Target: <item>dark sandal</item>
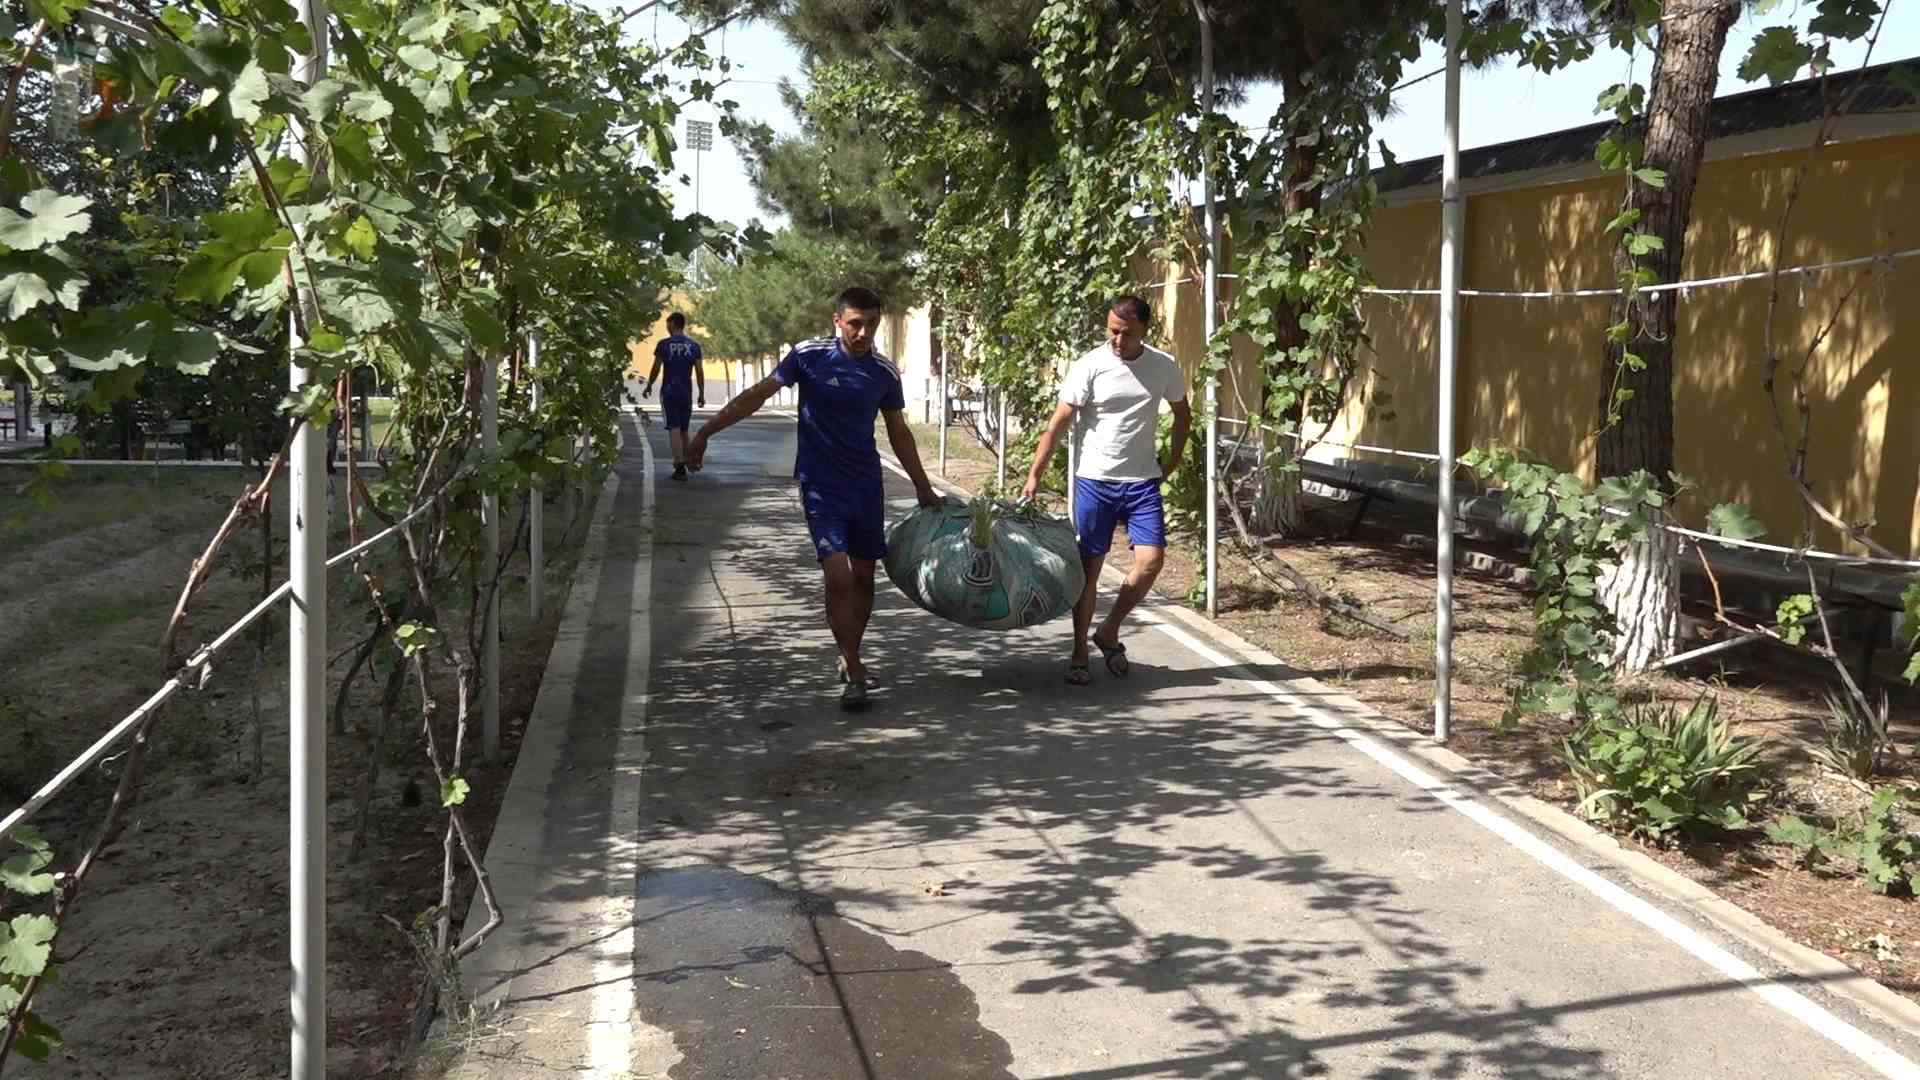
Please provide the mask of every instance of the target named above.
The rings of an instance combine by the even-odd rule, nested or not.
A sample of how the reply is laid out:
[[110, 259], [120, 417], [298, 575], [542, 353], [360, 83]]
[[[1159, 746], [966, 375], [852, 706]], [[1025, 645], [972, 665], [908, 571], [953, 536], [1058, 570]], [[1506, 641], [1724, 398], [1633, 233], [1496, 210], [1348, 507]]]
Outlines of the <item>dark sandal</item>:
[[1122, 642], [1109, 647], [1095, 638], [1089, 638], [1102, 654], [1104, 663], [1108, 671], [1115, 677], [1126, 677], [1130, 672], [1130, 663], [1126, 655], [1126, 648]]
[[859, 711], [865, 709], [868, 704], [867, 689], [863, 682], [845, 682], [840, 697], [840, 708], [845, 711]]
[[1068, 684], [1074, 686], [1085, 686], [1091, 683], [1090, 669], [1088, 664], [1070, 664], [1066, 678]]

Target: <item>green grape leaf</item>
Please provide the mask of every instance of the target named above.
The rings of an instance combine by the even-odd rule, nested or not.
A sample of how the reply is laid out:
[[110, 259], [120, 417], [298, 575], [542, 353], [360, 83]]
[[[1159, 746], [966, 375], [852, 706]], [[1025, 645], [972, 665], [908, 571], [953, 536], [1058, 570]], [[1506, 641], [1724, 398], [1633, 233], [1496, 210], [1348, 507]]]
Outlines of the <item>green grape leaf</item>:
[[86, 212], [93, 200], [85, 197], [61, 195], [49, 189], [40, 189], [30, 193], [21, 200], [20, 212], [0, 207], [0, 244], [15, 250], [37, 250], [48, 247], [85, 232], [91, 227], [91, 216]]
[[10, 923], [0, 923], [0, 974], [27, 977], [39, 976], [45, 972], [57, 926], [49, 916], [37, 914], [26, 914], [13, 917]]
[[364, 90], [355, 92], [348, 96], [345, 111], [349, 117], [371, 123], [376, 123], [391, 117], [394, 113], [394, 107], [390, 101], [376, 91]]
[[235, 118], [249, 125], [259, 122], [263, 114], [262, 103], [266, 101], [271, 92], [265, 71], [259, 65], [257, 61], [249, 61], [227, 94], [228, 105]]
[[1716, 506], [1709, 512], [1707, 519], [1709, 533], [1737, 540], [1757, 540], [1765, 534], [1765, 528], [1754, 517], [1749, 507], [1736, 503], [1724, 503]]

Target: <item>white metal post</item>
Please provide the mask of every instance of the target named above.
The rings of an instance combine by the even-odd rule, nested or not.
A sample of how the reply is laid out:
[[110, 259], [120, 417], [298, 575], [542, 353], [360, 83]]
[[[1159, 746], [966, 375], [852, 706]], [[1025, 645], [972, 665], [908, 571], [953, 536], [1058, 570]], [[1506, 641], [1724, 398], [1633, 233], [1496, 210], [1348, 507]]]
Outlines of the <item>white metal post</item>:
[[[1217, 615], [1218, 489], [1218, 426], [1217, 411], [1218, 379], [1210, 374], [1206, 380], [1204, 405], [1206, 441], [1204, 490], [1206, 501], [1205, 603], [1208, 616]], [[1203, 281], [1203, 329], [1208, 350], [1217, 329], [1217, 301], [1220, 230], [1213, 189], [1213, 140], [1210, 134], [1206, 141], [1202, 172], [1202, 193], [1207, 244], [1206, 266]], [[1201, 23], [1203, 116], [1210, 121], [1214, 106], [1214, 41], [1212, 23], [1197, 0], [1195, 6]]]
[[947, 430], [950, 423], [949, 403], [950, 404], [948, 375], [950, 360], [949, 352], [944, 346], [944, 340], [941, 356], [939, 382], [940, 404], [939, 412], [940, 422], [938, 440], [939, 473], [944, 478], [947, 473]]
[[[531, 481], [529, 492], [529, 600], [530, 622], [537, 623], [543, 618], [544, 586], [544, 494], [542, 480], [536, 475]], [[539, 366], [540, 333], [536, 330], [529, 333], [527, 343], [527, 363], [531, 409], [537, 421], [542, 399]]]
[[[484, 759], [489, 763], [498, 763], [500, 755], [499, 681], [499, 598], [497, 588], [489, 591], [484, 615], [481, 700]], [[498, 362], [490, 356], [482, 362], [482, 455], [490, 460], [496, 455], [498, 446]], [[499, 499], [497, 492], [490, 491], [483, 495], [482, 506], [483, 523], [482, 586], [494, 577], [499, 561], [500, 544]]]
[[[304, 422], [294, 436], [289, 465], [289, 715], [291, 1048], [291, 1080], [325, 1080], [327, 1042], [327, 816], [326, 669], [327, 649], [326, 545], [330, 507], [327, 500], [325, 428]], [[328, 63], [328, 20], [326, 0], [302, 0], [302, 16], [313, 47], [297, 74], [309, 86], [324, 78]], [[296, 312], [290, 313], [290, 344], [295, 352], [304, 344], [299, 328], [317, 314], [309, 281], [295, 293]], [[289, 358], [289, 386], [296, 395], [309, 382], [310, 373]], [[319, 155], [296, 140], [294, 149], [318, 170]]]
[[1434, 737], [1443, 743], [1449, 736], [1451, 716], [1452, 610], [1454, 527], [1455, 382], [1459, 328], [1461, 250], [1463, 219], [1459, 177], [1459, 121], [1460, 87], [1459, 45], [1462, 23], [1461, 0], [1448, 0], [1442, 203], [1442, 232], [1440, 282], [1437, 453], [1439, 457], [1437, 545], [1437, 586], [1435, 636], [1436, 677], [1434, 715]]

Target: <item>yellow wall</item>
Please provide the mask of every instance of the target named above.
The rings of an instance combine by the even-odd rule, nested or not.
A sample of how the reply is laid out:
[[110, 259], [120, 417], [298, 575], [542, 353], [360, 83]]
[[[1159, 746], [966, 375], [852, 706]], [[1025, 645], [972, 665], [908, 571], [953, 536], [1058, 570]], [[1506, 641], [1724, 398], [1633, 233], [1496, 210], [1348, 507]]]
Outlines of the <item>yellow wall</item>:
[[[1920, 553], [1920, 260], [1908, 260], [1883, 273], [1825, 272], [1783, 285], [1775, 328], [1782, 360], [1779, 392], [1787, 422], [1794, 423], [1788, 375], [1850, 287], [1857, 289], [1807, 368], [1813, 423], [1809, 476], [1818, 495], [1851, 521], [1872, 520], [1874, 537], [1896, 550]], [[1698, 289], [1679, 299], [1675, 389], [1676, 466], [1700, 484], [1679, 511], [1696, 524], [1719, 501], [1747, 502], [1777, 541], [1792, 542], [1802, 515], [1762, 391], [1769, 285], [1764, 281]], [[1604, 299], [1464, 299], [1456, 411], [1459, 446], [1519, 445], [1589, 476], [1602, 387], [1608, 300]], [[1558, 290], [1612, 286], [1611, 242], [1602, 229], [1618, 209], [1619, 183], [1599, 178], [1550, 183], [1497, 175], [1483, 192], [1468, 191], [1463, 281], [1469, 289]], [[1920, 134], [1883, 134], [1828, 147], [1808, 176], [1794, 213], [1784, 264], [1792, 266], [1920, 247]], [[1429, 452], [1434, 449], [1437, 298], [1374, 298], [1363, 307], [1375, 342], [1356, 396], [1328, 439]], [[1798, 132], [1781, 132], [1773, 144], [1797, 148], [1708, 161], [1696, 190], [1684, 272], [1691, 279], [1765, 269], [1773, 256], [1772, 232], [1805, 143]], [[1435, 288], [1439, 266], [1439, 202], [1431, 196], [1377, 211], [1367, 261], [1384, 287]], [[1192, 282], [1147, 290], [1161, 323], [1157, 337], [1193, 375], [1204, 356], [1200, 285]], [[1246, 416], [1257, 392], [1256, 349], [1242, 340], [1219, 393], [1223, 416]], [[1141, 284], [1178, 281], [1196, 271], [1139, 260], [1132, 269]], [[1829, 529], [1817, 541], [1831, 551], [1844, 545]], [[1343, 457], [1349, 451], [1322, 445], [1313, 457]], [[1226, 280], [1221, 299], [1230, 305], [1235, 282]]]
[[[1817, 493], [1850, 520], [1872, 520], [1875, 538], [1900, 551], [1920, 550], [1920, 260], [1883, 272], [1824, 272], [1783, 286], [1775, 329], [1783, 362], [1779, 393], [1787, 421], [1794, 422], [1787, 376], [1851, 286], [1857, 291], [1808, 365], [1813, 431], [1808, 477]], [[1696, 522], [1720, 501], [1748, 502], [1776, 540], [1793, 536], [1801, 517], [1762, 389], [1770, 284], [1764, 281], [1698, 289], [1679, 299], [1675, 386], [1676, 465], [1700, 485], [1679, 511]], [[1604, 377], [1605, 297], [1550, 300], [1464, 299], [1457, 407], [1459, 445], [1519, 445], [1588, 475]], [[1471, 194], [1467, 200], [1463, 284], [1470, 289], [1553, 290], [1611, 286], [1610, 243], [1602, 228], [1618, 209], [1618, 182], [1592, 179]], [[1816, 263], [1920, 246], [1920, 135], [1896, 135], [1832, 146], [1809, 174], [1794, 214], [1784, 265]], [[1696, 191], [1684, 269], [1689, 280], [1764, 269], [1773, 257], [1772, 231], [1803, 149], [1709, 161]], [[1351, 404], [1329, 438], [1426, 452], [1434, 449], [1437, 299], [1374, 297], [1365, 306], [1375, 344], [1369, 388], [1392, 394], [1392, 420], [1369, 414], [1368, 403]], [[1435, 288], [1438, 269], [1438, 202], [1427, 199], [1377, 211], [1369, 249], [1369, 265], [1384, 287]], [[1200, 354], [1198, 286], [1182, 286], [1171, 333], [1184, 358]], [[1245, 407], [1223, 386], [1222, 412], [1231, 416]], [[1818, 542], [1831, 550], [1841, 543], [1830, 530]], [[1314, 456], [1343, 456], [1347, 451], [1324, 446]]]
[[[651, 370], [655, 345], [667, 337], [666, 318], [675, 311], [688, 315], [694, 308], [693, 300], [686, 293], [675, 290], [664, 305], [658, 320], [642, 340], [630, 343], [629, 377], [638, 380], [645, 380]], [[729, 371], [738, 374], [738, 363], [724, 363], [720, 360], [708, 359], [703, 362], [705, 379], [717, 381], [726, 380]], [[703, 330], [689, 316], [689, 323], [686, 332], [697, 341], [702, 339]]]

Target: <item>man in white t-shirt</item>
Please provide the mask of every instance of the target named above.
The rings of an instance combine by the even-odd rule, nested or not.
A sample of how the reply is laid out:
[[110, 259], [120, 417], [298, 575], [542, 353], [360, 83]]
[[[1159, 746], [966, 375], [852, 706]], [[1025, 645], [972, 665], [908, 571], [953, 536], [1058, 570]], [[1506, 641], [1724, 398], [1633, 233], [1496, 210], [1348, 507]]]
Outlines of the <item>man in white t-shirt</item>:
[[[1165, 525], [1161, 485], [1179, 466], [1192, 421], [1184, 374], [1171, 355], [1144, 345], [1152, 313], [1143, 298], [1128, 296], [1112, 301], [1106, 320], [1107, 342], [1076, 360], [1062, 384], [1059, 405], [1040, 441], [1023, 494], [1033, 498], [1057, 443], [1072, 424], [1080, 435], [1080, 453], [1073, 494], [1075, 524], [1087, 580], [1074, 612], [1074, 641], [1067, 682], [1081, 686], [1090, 682], [1089, 641], [1101, 651], [1106, 668], [1115, 676], [1126, 676], [1131, 669], [1118, 633], [1124, 619], [1147, 593], [1164, 565]], [[1090, 633], [1097, 597], [1098, 579], [1118, 521], [1124, 517], [1134, 555], [1129, 577], [1100, 628]], [[1169, 403], [1174, 419], [1169, 460], [1163, 464], [1156, 457], [1157, 424], [1162, 401]]]

